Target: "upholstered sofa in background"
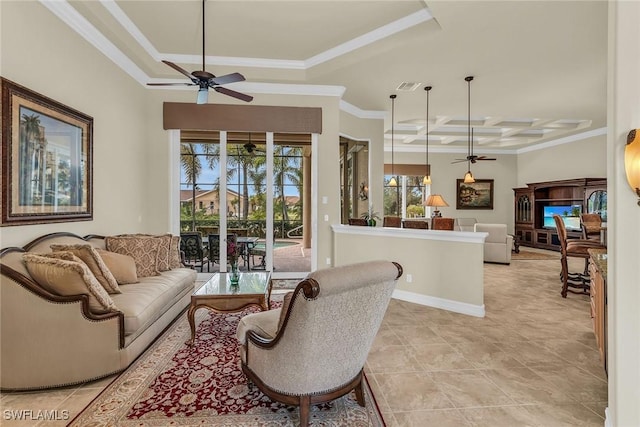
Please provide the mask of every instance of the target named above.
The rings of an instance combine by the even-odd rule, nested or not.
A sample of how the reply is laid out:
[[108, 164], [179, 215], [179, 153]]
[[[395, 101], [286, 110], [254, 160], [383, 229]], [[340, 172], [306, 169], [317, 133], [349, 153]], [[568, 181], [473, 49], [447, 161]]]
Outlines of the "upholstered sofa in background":
[[0, 251], [0, 274], [1, 368], [0, 387], [4, 390], [27, 390], [71, 385], [107, 376], [125, 369], [175, 318], [189, 303], [197, 275], [195, 271], [182, 267], [177, 249], [179, 240], [174, 236], [122, 236], [112, 237], [88, 236], [84, 238], [68, 233], [55, 233], [43, 236], [20, 248], [6, 248]]
[[511, 253], [513, 245], [513, 236], [508, 234], [506, 224], [488, 224], [476, 223], [474, 226], [474, 231], [479, 232], [487, 232], [488, 234], [484, 244], [484, 261], [489, 262], [506, 264], [510, 264], [511, 258]]

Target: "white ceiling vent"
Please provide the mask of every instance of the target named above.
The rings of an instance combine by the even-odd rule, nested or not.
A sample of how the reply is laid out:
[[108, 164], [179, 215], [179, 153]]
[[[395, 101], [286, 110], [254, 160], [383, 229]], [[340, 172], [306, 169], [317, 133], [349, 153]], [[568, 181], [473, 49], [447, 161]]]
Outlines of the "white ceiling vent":
[[398, 86], [396, 90], [399, 91], [413, 91], [417, 89], [421, 84], [420, 82], [403, 82]]

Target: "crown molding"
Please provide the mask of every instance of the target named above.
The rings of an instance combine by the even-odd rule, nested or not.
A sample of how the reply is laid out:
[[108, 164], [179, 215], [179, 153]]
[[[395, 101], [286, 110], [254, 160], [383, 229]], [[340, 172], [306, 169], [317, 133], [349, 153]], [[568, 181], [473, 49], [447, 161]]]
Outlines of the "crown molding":
[[365, 119], [373, 119], [384, 120], [386, 115], [386, 111], [367, 110], [363, 110], [341, 99], [339, 106], [340, 110], [352, 115], [358, 118]]
[[540, 150], [552, 147], [574, 142], [590, 138], [607, 134], [607, 126], [599, 128], [576, 134], [565, 137], [560, 138], [530, 146], [516, 149], [516, 153], [519, 154]]
[[[255, 68], [268, 68], [298, 70], [307, 70], [304, 61], [294, 60], [285, 60], [241, 57], [215, 56], [205, 56], [205, 62], [207, 65], [228, 66]], [[160, 60], [167, 60], [173, 62], [187, 64], [201, 64], [202, 60], [202, 55], [160, 54]]]
[[39, 0], [41, 4], [70, 27], [123, 70], [138, 82], [144, 85], [149, 78], [144, 71], [140, 68], [111, 42], [74, 8], [65, 0], [53, 1]]
[[154, 60], [159, 62], [163, 59], [160, 53], [139, 29], [130, 19], [126, 14], [117, 4], [115, 0], [99, 0], [102, 5], [138, 43]]
[[[416, 12], [392, 22], [304, 60], [292, 60], [257, 58], [218, 56], [205, 56], [205, 63], [210, 65], [284, 69], [305, 70], [326, 62], [407, 29], [424, 22], [434, 19], [428, 9], [425, 8]], [[168, 54], [160, 53], [142, 33], [139, 29], [116, 3], [115, 0], [99, 0], [107, 10], [120, 24], [140, 45], [155, 61], [166, 60], [186, 64], [198, 64], [202, 62], [201, 56], [195, 55]]]
[[[607, 134], [607, 127], [602, 127], [573, 135], [517, 149], [490, 149], [478, 147], [474, 149], [474, 154], [511, 155], [516, 155], [545, 149], [582, 140]], [[443, 153], [466, 154], [469, 150], [465, 147], [442, 147], [430, 145], [429, 149], [430, 153]], [[394, 152], [421, 153], [425, 153], [425, 145], [400, 144], [394, 146]], [[384, 152], [391, 152], [391, 144], [386, 142], [391, 137], [385, 137]]]
[[428, 9], [423, 9], [364, 34], [332, 48], [305, 60], [306, 68], [310, 68], [333, 59], [360, 48], [422, 23], [434, 19]]

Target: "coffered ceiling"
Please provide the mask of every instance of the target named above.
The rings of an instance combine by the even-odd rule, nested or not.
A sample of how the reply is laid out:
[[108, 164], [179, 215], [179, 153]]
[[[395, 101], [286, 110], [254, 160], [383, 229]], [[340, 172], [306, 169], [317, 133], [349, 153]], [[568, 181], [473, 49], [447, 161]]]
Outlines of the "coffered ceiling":
[[[434, 151], [465, 152], [467, 145], [467, 84], [463, 78], [472, 74], [475, 78], [471, 84], [471, 118], [477, 153], [515, 152], [555, 141], [575, 140], [604, 133], [606, 121], [607, 1], [425, 1], [416, 0], [228, 1], [208, 0], [206, 7], [207, 70], [217, 75], [240, 71], [248, 80], [227, 87], [255, 96], [253, 103], [260, 104], [260, 96], [267, 93], [332, 94], [341, 97], [341, 109], [362, 118], [385, 118], [386, 137], [390, 137], [390, 94], [397, 94], [394, 124], [396, 149], [424, 151], [426, 97], [423, 87], [431, 84], [429, 142]], [[202, 29], [202, 8], [200, 0], [154, 0], [41, 1], [44, 5], [125, 70], [142, 85], [151, 82], [185, 82], [183, 76], [159, 61], [169, 60], [190, 71], [201, 69]], [[208, 102], [238, 102], [213, 91]], [[193, 93], [195, 103], [196, 88], [178, 87]], [[414, 91], [397, 89], [404, 83]]]

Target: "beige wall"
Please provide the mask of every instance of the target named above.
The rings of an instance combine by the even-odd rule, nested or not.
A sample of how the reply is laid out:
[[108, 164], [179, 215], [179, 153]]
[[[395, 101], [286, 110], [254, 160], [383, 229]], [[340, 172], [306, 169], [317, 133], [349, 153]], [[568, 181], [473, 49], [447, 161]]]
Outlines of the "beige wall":
[[[354, 263], [381, 259], [400, 263], [403, 268], [403, 274], [395, 288], [408, 300], [433, 306], [450, 309], [468, 314], [484, 312], [484, 289], [483, 272], [484, 236], [475, 235], [481, 233], [465, 233], [424, 230], [394, 229], [341, 225], [333, 227], [334, 235], [334, 248], [337, 266]], [[464, 268], [460, 268], [460, 259], [464, 259]]]
[[91, 233], [107, 234], [137, 231], [151, 231], [144, 219], [149, 161], [146, 148], [148, 122], [145, 113], [146, 90], [123, 72], [112, 62], [85, 41], [38, 2], [25, 1], [21, 2], [1, 2], [1, 34], [2, 76], [19, 84], [93, 117], [94, 121], [93, 171], [93, 189], [94, 217], [93, 221], [5, 227], [0, 229], [2, 246], [22, 245], [43, 234], [59, 231], [70, 231], [80, 235]]
[[[340, 222], [339, 163], [339, 98], [327, 96], [305, 96], [256, 94], [252, 105], [261, 105], [308, 107], [322, 107], [322, 132], [319, 136], [318, 152], [313, 154], [317, 156], [318, 166], [317, 197], [314, 202], [317, 206], [317, 250], [316, 259], [318, 268], [326, 267], [326, 258], [332, 256], [330, 224]], [[168, 90], [153, 90], [148, 93], [148, 130], [150, 136], [146, 143], [149, 156], [150, 168], [147, 182], [146, 213], [150, 227], [156, 232], [167, 231], [178, 232], [171, 229], [169, 211], [177, 208], [170, 206], [169, 195], [171, 185], [177, 185], [177, 183], [169, 183], [167, 170], [171, 167], [168, 131], [163, 130], [162, 117], [162, 102], [193, 102], [196, 93]], [[211, 92], [209, 103], [229, 103], [230, 98]], [[323, 197], [327, 197], [327, 204], [321, 202]], [[328, 221], [324, 220], [324, 214], [328, 215]]]
[[628, 132], [640, 126], [640, 54], [638, 50], [640, 37], [640, 2], [628, 1], [610, 1], [609, 6], [609, 45], [608, 112], [609, 134], [607, 139], [608, 169], [608, 216], [609, 220], [608, 245], [608, 294], [609, 402], [607, 426], [626, 427], [640, 426], [640, 315], [640, 264], [637, 257], [640, 252], [640, 208], [637, 204], [637, 197], [627, 183], [624, 166], [624, 149]]
[[[429, 153], [431, 168], [431, 176], [432, 180], [431, 189], [431, 194], [441, 194], [450, 207], [439, 208], [443, 216], [458, 218], [474, 218], [483, 223], [506, 223], [510, 232], [513, 232], [513, 191], [516, 181], [516, 155], [490, 155], [498, 159], [494, 161], [480, 161], [470, 167], [475, 179], [494, 179], [494, 210], [456, 210], [456, 179], [462, 179], [467, 169], [467, 163], [450, 164], [456, 159], [465, 158], [465, 154]], [[401, 164], [424, 164], [424, 152], [418, 153], [396, 152], [394, 156], [394, 162]], [[386, 153], [386, 162], [391, 163], [391, 153]]]
[[341, 111], [339, 116], [340, 124], [340, 134], [356, 140], [365, 140], [369, 141], [369, 205], [372, 206], [374, 211], [381, 212], [383, 204], [383, 192], [382, 185], [383, 179], [382, 166], [384, 162], [384, 145], [383, 147], [384, 124], [384, 120], [368, 119], [360, 119], [348, 113]]
[[607, 171], [607, 157], [606, 134], [586, 139], [529, 152], [522, 153], [517, 156], [517, 187], [524, 187], [529, 183], [556, 180], [580, 178], [599, 178], [606, 177]]

